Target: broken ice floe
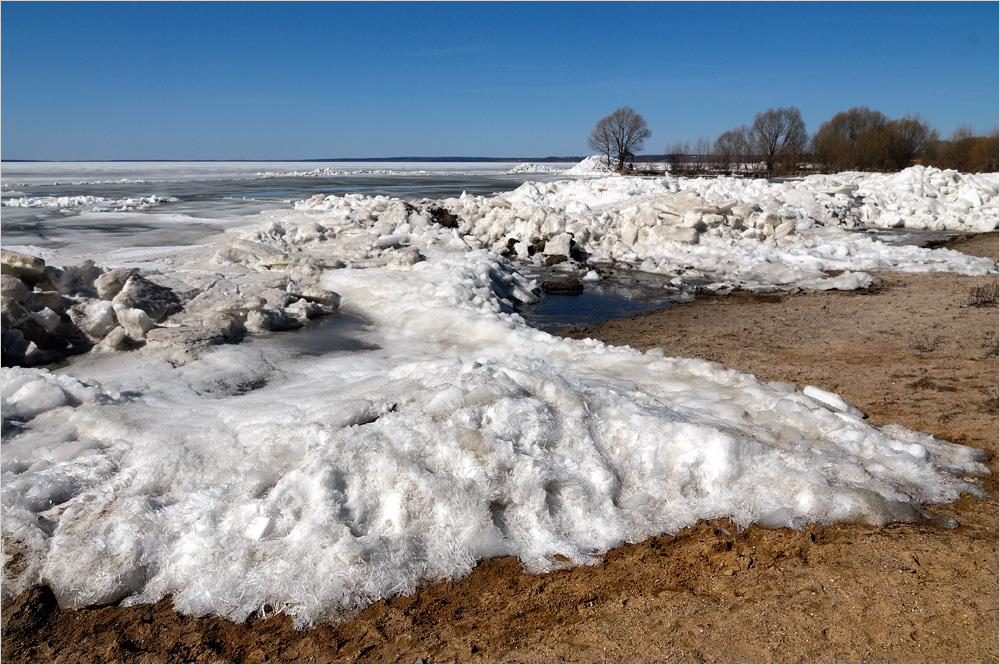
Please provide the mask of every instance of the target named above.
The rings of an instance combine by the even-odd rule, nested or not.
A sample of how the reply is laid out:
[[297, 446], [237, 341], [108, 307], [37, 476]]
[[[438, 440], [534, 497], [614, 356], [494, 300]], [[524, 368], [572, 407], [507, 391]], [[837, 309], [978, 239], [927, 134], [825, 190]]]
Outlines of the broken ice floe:
[[337, 312], [339, 296], [315, 286], [307, 274], [298, 281], [283, 273], [188, 271], [162, 274], [142, 273], [136, 268], [103, 269], [90, 260], [78, 266], [61, 267], [47, 266], [42, 259], [5, 249], [2, 253], [2, 347], [5, 365], [43, 365], [89, 350], [112, 351], [147, 345], [173, 347], [180, 359], [196, 346], [235, 340], [244, 334], [297, 328], [309, 320]]
[[2, 200], [2, 205], [8, 207], [35, 208], [82, 208], [87, 207], [90, 211], [99, 212], [107, 211], [124, 212], [139, 210], [144, 210], [163, 203], [177, 201], [175, 197], [169, 197], [153, 195], [144, 197], [131, 197], [115, 199], [85, 195], [69, 196], [16, 197]]

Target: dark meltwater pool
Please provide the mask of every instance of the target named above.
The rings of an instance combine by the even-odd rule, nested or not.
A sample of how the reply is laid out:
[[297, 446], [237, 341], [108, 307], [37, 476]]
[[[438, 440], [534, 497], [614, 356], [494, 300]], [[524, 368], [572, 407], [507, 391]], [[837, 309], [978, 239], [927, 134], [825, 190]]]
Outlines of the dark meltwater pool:
[[584, 272], [574, 273], [547, 271], [543, 272], [522, 268], [523, 273], [533, 278], [540, 284], [546, 279], [564, 280], [574, 277], [581, 279], [584, 289], [579, 295], [547, 294], [536, 304], [519, 306], [516, 311], [533, 327], [549, 332], [556, 332], [572, 327], [583, 327], [609, 320], [627, 317], [681, 302], [690, 298], [677, 288], [665, 276], [624, 270], [609, 271], [598, 281], [582, 281]]

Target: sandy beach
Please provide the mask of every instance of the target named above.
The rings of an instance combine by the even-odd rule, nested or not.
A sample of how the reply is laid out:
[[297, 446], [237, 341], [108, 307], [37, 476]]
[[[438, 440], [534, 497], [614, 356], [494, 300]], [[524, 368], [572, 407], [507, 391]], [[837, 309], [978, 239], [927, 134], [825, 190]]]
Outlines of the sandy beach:
[[[283, 615], [240, 622], [177, 615], [168, 598], [152, 606], [60, 610], [48, 588], [36, 586], [3, 608], [3, 662], [528, 662], [996, 662], [998, 658], [998, 318], [996, 305], [977, 306], [972, 290], [995, 283], [997, 278], [882, 273], [881, 284], [861, 292], [797, 292], [786, 294], [707, 296], [690, 303], [563, 333], [646, 350], [658, 346], [672, 356], [701, 357], [770, 380], [789, 381], [837, 392], [863, 410], [875, 425], [897, 424], [988, 451], [991, 476], [982, 480], [988, 500], [970, 498], [929, 510], [958, 520], [958, 528], [948, 528], [946, 519], [917, 524], [812, 526], [801, 531], [753, 527], [741, 532], [728, 521], [703, 522], [684, 531], [621, 547], [602, 556], [599, 565], [536, 575], [523, 574], [519, 561], [509, 557], [482, 562], [468, 578], [427, 587], [410, 596], [377, 602], [346, 623], [297, 632]], [[948, 245], [964, 253], [998, 259], [998, 235], [991, 233], [960, 239]]]

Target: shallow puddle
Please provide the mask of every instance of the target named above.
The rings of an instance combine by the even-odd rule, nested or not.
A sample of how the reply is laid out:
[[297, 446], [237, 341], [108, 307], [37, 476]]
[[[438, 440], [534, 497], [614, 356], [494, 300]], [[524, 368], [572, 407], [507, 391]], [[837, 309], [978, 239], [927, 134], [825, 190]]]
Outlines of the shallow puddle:
[[296, 330], [283, 333], [273, 338], [297, 351], [298, 356], [320, 356], [330, 353], [348, 351], [363, 351], [379, 348], [362, 338], [367, 323], [358, 317], [346, 314], [341, 314], [336, 316], [325, 317]]
[[522, 268], [522, 272], [536, 280], [540, 284], [546, 280], [564, 280], [574, 277], [581, 280], [584, 289], [579, 295], [547, 294], [536, 304], [519, 306], [516, 311], [533, 327], [549, 332], [556, 332], [571, 327], [589, 326], [604, 321], [626, 317], [681, 302], [690, 298], [669, 282], [666, 276], [625, 270], [607, 270], [599, 281], [586, 281], [581, 279], [586, 272], [573, 273], [562, 271]]

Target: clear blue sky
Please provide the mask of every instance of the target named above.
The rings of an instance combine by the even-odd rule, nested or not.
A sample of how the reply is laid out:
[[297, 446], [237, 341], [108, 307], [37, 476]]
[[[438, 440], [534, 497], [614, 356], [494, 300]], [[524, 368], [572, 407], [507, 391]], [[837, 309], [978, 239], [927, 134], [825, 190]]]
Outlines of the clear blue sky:
[[1, 118], [3, 159], [289, 159], [333, 157], [586, 155], [586, 140], [597, 119], [629, 104], [645, 117], [652, 132], [642, 152], [657, 153], [678, 140], [715, 139], [721, 132], [752, 120], [756, 112], [785, 105], [800, 108], [810, 134], [835, 113], [862, 104], [894, 118], [918, 112], [946, 137], [962, 122], [984, 132], [998, 124], [998, 3], [659, 3], [108, 3], [2, 2]]

